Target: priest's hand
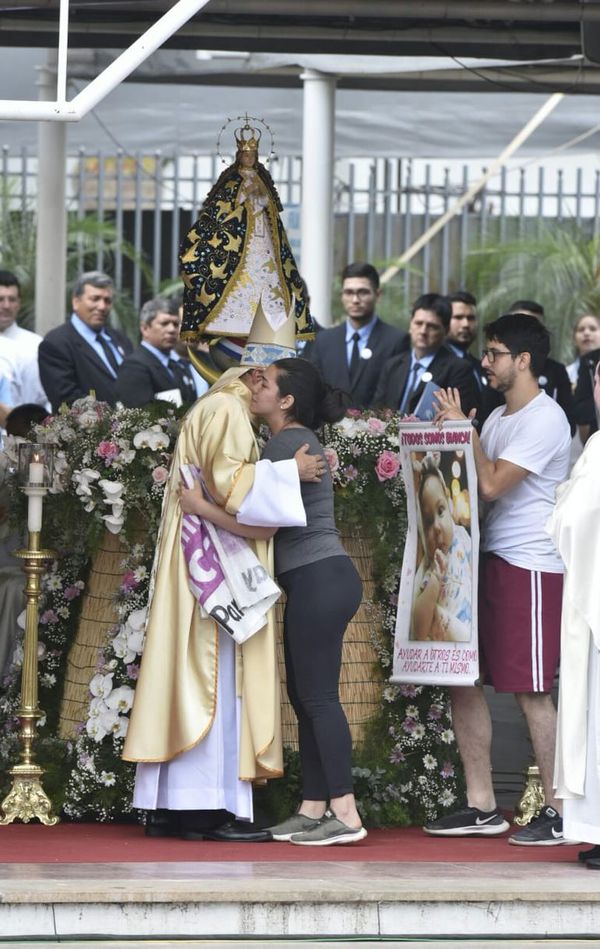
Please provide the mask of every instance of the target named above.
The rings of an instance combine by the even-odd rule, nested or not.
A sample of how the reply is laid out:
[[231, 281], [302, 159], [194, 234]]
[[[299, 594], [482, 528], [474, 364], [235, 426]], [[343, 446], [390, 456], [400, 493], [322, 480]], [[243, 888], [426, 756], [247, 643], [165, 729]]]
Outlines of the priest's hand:
[[300, 480], [304, 482], [320, 482], [322, 476], [325, 471], [326, 462], [321, 455], [312, 455], [308, 454], [310, 446], [307, 442], [295, 453], [294, 458], [297, 464]]

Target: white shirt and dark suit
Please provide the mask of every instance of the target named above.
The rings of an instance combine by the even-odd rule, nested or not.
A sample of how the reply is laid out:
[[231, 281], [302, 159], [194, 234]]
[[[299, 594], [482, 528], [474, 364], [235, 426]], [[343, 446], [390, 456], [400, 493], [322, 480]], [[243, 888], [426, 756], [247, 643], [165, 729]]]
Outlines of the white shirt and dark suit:
[[470, 365], [464, 360], [460, 359], [443, 344], [435, 353], [417, 360], [412, 349], [388, 359], [381, 372], [380, 379], [374, 399], [374, 406], [399, 410], [404, 414], [411, 414], [417, 405], [428, 380], [433, 381], [442, 388], [459, 388], [462, 408], [467, 414], [472, 408], [477, 408], [479, 401], [477, 386]]
[[[348, 393], [351, 398], [351, 408], [368, 408], [372, 405], [380, 374], [384, 363], [391, 356], [402, 351], [405, 345], [406, 333], [384, 322], [376, 316], [367, 324], [356, 331], [348, 319], [336, 327], [324, 329], [318, 333], [311, 346], [308, 358], [319, 370], [325, 382]], [[355, 342], [358, 349], [358, 358], [353, 361]], [[359, 339], [354, 339], [356, 333]]]
[[98, 339], [98, 333], [73, 314], [68, 322], [50, 331], [39, 345], [38, 356], [40, 376], [43, 387], [52, 405], [52, 411], [56, 413], [63, 402], [68, 405], [94, 391], [96, 399], [112, 404], [116, 401], [115, 388], [118, 366], [133, 347], [128, 338], [117, 330], [105, 326], [100, 332], [102, 343]]
[[116, 383], [116, 399], [128, 407], [140, 407], [148, 404], [156, 398], [158, 393], [179, 389], [182, 403], [193, 403], [196, 399], [196, 388], [191, 370], [191, 364], [177, 355], [174, 351], [163, 352], [144, 340], [133, 353], [126, 357], [119, 367]]

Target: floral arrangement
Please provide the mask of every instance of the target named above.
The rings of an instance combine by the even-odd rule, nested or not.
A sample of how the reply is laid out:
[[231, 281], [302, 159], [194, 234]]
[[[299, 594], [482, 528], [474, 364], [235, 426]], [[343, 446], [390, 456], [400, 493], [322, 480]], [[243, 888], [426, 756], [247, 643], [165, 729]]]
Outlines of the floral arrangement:
[[[177, 410], [158, 405], [145, 409], [114, 408], [87, 397], [34, 427], [36, 441], [55, 445], [54, 481], [45, 507], [44, 534], [48, 546], [58, 549], [58, 556], [44, 576], [39, 624], [40, 706], [46, 714], [38, 724], [36, 754], [48, 772], [46, 783], [53, 799], [71, 817], [90, 815], [105, 821], [131, 811], [134, 769], [120, 759], [143, 646], [143, 634], [153, 550], [170, 458], [178, 429]], [[80, 603], [90, 562], [104, 529], [120, 536], [123, 551], [121, 583], [115, 597], [119, 623], [110, 629], [90, 684], [88, 716], [75, 742], [57, 739], [61, 693], [68, 651], [76, 634]], [[0, 733], [0, 763], [6, 771], [18, 756], [18, 726], [19, 682], [23, 653], [19, 642], [5, 681], [0, 707], [4, 717]], [[13, 510], [24, 519], [24, 502], [13, 481]], [[9, 461], [16, 462], [17, 440], [8, 438], [5, 448]], [[138, 542], [141, 522], [145, 527], [145, 543]]]
[[[177, 410], [156, 405], [145, 409], [115, 409], [87, 398], [35, 427], [36, 440], [57, 445], [53, 490], [46, 504], [44, 527], [46, 545], [58, 548], [58, 556], [44, 577], [40, 619], [40, 703], [46, 717], [40, 722], [35, 754], [47, 770], [45, 784], [54, 801], [69, 817], [111, 820], [132, 811], [133, 766], [120, 760], [142, 651], [154, 538], [159, 524], [163, 491], [178, 425]], [[381, 710], [371, 723], [364, 745], [356, 751], [355, 782], [363, 816], [373, 824], [408, 823], [429, 817], [455, 802], [459, 782], [458, 759], [444, 691], [427, 687], [387, 685], [382, 692]], [[397, 418], [354, 412], [324, 431], [325, 452], [335, 481], [337, 518], [345, 529], [360, 529], [375, 538], [376, 593], [372, 605], [374, 643], [385, 678], [389, 677], [400, 569], [406, 525], [405, 495], [400, 466]], [[75, 635], [90, 560], [105, 529], [118, 536], [122, 543], [121, 578], [116, 597], [117, 623], [109, 630], [90, 682], [88, 715], [75, 741], [57, 739], [59, 708], [67, 653]], [[17, 648], [0, 703], [4, 721], [0, 728], [0, 769], [6, 772], [18, 756], [16, 711], [22, 650]], [[271, 804], [296, 792], [297, 764], [288, 752], [289, 778], [268, 784]], [[24, 519], [24, 501], [14, 487], [15, 511]], [[143, 544], [138, 537], [141, 520], [147, 528]]]

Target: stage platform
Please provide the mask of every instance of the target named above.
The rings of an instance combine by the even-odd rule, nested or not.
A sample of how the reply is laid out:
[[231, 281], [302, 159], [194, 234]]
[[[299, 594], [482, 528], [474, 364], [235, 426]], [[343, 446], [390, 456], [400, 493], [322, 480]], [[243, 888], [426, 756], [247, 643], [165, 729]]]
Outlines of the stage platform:
[[546, 938], [600, 940], [600, 875], [577, 863], [577, 846], [542, 848], [510, 847], [505, 838], [442, 840], [425, 837], [419, 829], [376, 831], [358, 845], [334, 848], [300, 848], [284, 843], [250, 844], [195, 843], [144, 838], [142, 828], [129, 825], [60, 825], [52, 829], [34, 825], [0, 827], [0, 941], [55, 940], [183, 940], [209, 946], [211, 940], [269, 943], [279, 940], [362, 940], [427, 939], [458, 937], [465, 939], [518, 938], [533, 946]]

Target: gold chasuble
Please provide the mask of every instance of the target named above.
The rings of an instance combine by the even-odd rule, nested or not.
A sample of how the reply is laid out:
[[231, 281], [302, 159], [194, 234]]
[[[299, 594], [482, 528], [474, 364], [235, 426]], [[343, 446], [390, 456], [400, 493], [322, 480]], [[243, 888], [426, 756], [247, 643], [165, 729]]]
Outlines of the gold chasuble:
[[[180, 465], [191, 464], [201, 467], [210, 496], [234, 515], [254, 482], [254, 464], [258, 459], [258, 451], [249, 411], [251, 393], [234, 368], [186, 414], [175, 449], [169, 481], [166, 490], [154, 566], [145, 645], [123, 758], [135, 762], [166, 762], [201, 742], [213, 724], [217, 697], [218, 629], [214, 619], [201, 617], [199, 607], [188, 586], [187, 568], [180, 540], [182, 515], [177, 495]], [[236, 650], [236, 689], [242, 700], [241, 736], [238, 777], [243, 780], [281, 776], [283, 769], [280, 717], [280, 685], [276, 658], [274, 617], [270, 612], [267, 625]], [[272, 542], [250, 541], [261, 564], [273, 575]]]

